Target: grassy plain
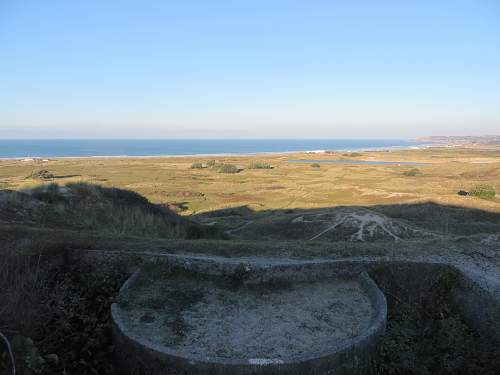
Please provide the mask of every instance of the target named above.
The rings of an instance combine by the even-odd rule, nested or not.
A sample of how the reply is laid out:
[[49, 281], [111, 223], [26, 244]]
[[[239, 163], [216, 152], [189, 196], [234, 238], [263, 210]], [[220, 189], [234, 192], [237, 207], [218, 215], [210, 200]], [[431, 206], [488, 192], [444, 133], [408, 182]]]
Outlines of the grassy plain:
[[[135, 158], [104, 158], [52, 159], [41, 164], [32, 161], [0, 160], [0, 189], [24, 189], [42, 182], [29, 177], [34, 170], [49, 170], [55, 177], [44, 182], [56, 182], [60, 184], [83, 181], [136, 191], [154, 203], [169, 205], [184, 216], [226, 208], [246, 206], [255, 211], [302, 208], [319, 208], [346, 205], [379, 205], [431, 201], [441, 204], [449, 204], [500, 212], [500, 199], [485, 200], [473, 197], [456, 195], [459, 190], [468, 191], [478, 184], [491, 184], [500, 192], [500, 150], [444, 148], [438, 148], [364, 152], [351, 155], [344, 153], [312, 154], [273, 154], [253, 156]], [[320, 168], [311, 167], [312, 162], [288, 163], [288, 159], [347, 159], [369, 161], [420, 162], [431, 164], [418, 166], [398, 165], [321, 164]], [[219, 163], [231, 163], [242, 169], [239, 173], [231, 174], [218, 173], [215, 168], [191, 169], [191, 164], [198, 162], [205, 163], [213, 158]], [[269, 163], [273, 169], [248, 169], [253, 162]], [[403, 173], [417, 167], [420, 173], [414, 176]]]

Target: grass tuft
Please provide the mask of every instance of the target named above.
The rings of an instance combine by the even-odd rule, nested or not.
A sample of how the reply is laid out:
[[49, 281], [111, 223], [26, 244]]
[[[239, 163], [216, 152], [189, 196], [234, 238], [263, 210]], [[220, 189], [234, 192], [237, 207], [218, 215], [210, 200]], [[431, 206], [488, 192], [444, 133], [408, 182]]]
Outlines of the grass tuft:
[[251, 162], [248, 168], [249, 169], [270, 169], [274, 168], [268, 163], [260, 162], [253, 162], [255, 161]]
[[199, 162], [196, 162], [191, 164], [191, 169], [202, 169], [204, 168], [203, 164]]
[[495, 188], [491, 185], [487, 184], [480, 184], [478, 185], [477, 185], [469, 191], [469, 195], [484, 199], [492, 199], [496, 196], [496, 192]]
[[413, 177], [419, 175], [423, 174], [422, 173], [418, 168], [413, 168], [411, 169], [403, 172], [403, 175], [409, 177]]
[[218, 172], [220, 173], [233, 174], [237, 173], [240, 171], [238, 167], [232, 164], [222, 164], [219, 168]]

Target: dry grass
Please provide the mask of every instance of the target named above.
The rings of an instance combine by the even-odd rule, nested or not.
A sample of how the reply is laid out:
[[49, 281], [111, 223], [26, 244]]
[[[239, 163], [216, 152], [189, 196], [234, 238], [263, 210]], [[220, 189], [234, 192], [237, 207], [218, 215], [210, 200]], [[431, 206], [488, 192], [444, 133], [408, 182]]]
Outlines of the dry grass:
[[219, 237], [215, 227], [205, 227], [177, 215], [164, 207], [150, 203], [147, 199], [136, 193], [128, 190], [110, 188], [84, 183], [69, 183], [63, 187], [51, 181], [50, 184], [40, 185], [28, 190], [20, 192], [12, 191], [0, 191], [0, 221], [9, 223], [13, 222], [38, 225], [43, 227], [91, 230], [120, 235], [127, 234], [131, 235], [164, 238], [182, 238]]
[[[7, 374], [9, 370], [14, 375], [16, 367], [19, 374], [119, 374], [112, 361], [109, 309], [111, 303], [126, 275], [120, 264], [112, 264], [104, 270], [97, 271], [76, 261], [71, 261], [57, 262], [62, 257], [50, 257], [45, 254], [60, 253], [67, 246], [78, 246], [78, 239], [72, 242], [69, 238], [59, 238], [60, 242], [43, 237], [23, 241], [19, 239], [4, 243], [0, 259], [0, 329], [1, 337], [9, 348], [9, 355], [3, 355], [4, 346], [0, 345], [0, 373]], [[11, 369], [11, 362], [16, 366]]]
[[0, 330], [8, 335], [22, 328], [18, 325], [22, 324], [23, 331], [32, 332], [32, 327], [39, 319], [43, 319], [38, 303], [44, 292], [44, 280], [45, 276], [41, 267], [41, 254], [37, 256], [23, 256], [23, 251], [15, 250], [16, 251], [3, 252], [0, 262], [0, 299], [2, 302], [0, 305]]
[[[270, 164], [274, 169], [245, 169], [235, 174], [217, 173], [217, 168], [190, 169], [193, 163], [208, 163], [210, 158], [192, 157], [157, 158], [64, 159], [49, 161], [43, 167], [55, 176], [52, 182], [65, 183], [82, 181], [136, 191], [154, 203], [177, 205], [184, 215], [243, 205], [259, 210], [287, 208], [317, 208], [344, 205], [368, 205], [406, 203], [429, 201], [500, 211], [500, 201], [486, 201], [472, 197], [457, 197], [458, 190], [468, 191], [477, 184], [490, 184], [500, 192], [500, 152], [488, 150], [434, 148], [425, 150], [402, 150], [387, 152], [364, 152], [357, 160], [407, 161], [428, 162], [434, 164], [418, 167], [421, 174], [410, 177], [404, 175], [411, 167], [403, 165], [381, 166], [321, 164], [321, 169], [310, 168], [311, 162], [300, 164], [286, 163], [287, 159], [342, 159], [351, 158], [339, 153], [327, 154], [269, 155], [265, 156], [219, 157], [214, 164], [233, 164], [243, 169], [254, 163]], [[18, 161], [0, 161], [0, 187], [20, 189], [33, 185], [34, 181], [26, 178], [36, 166]]]

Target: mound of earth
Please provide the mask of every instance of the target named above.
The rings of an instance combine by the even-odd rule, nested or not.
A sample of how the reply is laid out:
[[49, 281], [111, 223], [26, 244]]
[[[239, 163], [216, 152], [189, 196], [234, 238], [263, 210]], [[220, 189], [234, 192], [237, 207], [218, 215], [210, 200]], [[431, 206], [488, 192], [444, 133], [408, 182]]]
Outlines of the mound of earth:
[[31, 224], [44, 227], [80, 230], [89, 230], [112, 234], [144, 236], [158, 238], [221, 238], [221, 232], [215, 227], [205, 226], [182, 217], [162, 206], [153, 204], [144, 197], [134, 192], [115, 188], [109, 188], [83, 183], [77, 183], [64, 186], [54, 184], [42, 185], [32, 189], [22, 191], [0, 190], [0, 223], [12, 223]]
[[292, 212], [288, 214], [282, 213], [249, 219], [244, 223], [227, 231], [232, 236], [244, 239], [268, 239], [285, 240], [290, 239], [336, 241], [366, 241], [389, 240], [394, 241], [406, 239], [427, 238], [437, 237], [435, 233], [409, 224], [401, 220], [397, 220], [365, 208], [357, 207], [342, 207], [338, 208], [325, 209], [320, 212], [312, 210], [303, 212], [299, 214]]

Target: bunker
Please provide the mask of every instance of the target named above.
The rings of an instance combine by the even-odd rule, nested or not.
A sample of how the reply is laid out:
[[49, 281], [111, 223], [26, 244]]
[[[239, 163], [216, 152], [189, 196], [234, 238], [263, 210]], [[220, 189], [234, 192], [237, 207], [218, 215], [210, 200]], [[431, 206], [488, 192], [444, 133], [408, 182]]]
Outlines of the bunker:
[[124, 284], [117, 302], [112, 306], [113, 332], [119, 360], [130, 373], [157, 374], [346, 374], [369, 367], [376, 356], [379, 343], [385, 329], [387, 310], [385, 297], [365, 271], [353, 273], [338, 271], [316, 273], [294, 266], [267, 267], [256, 264], [236, 264], [221, 269], [216, 266], [200, 268], [190, 264], [179, 265], [163, 263], [145, 265]]

